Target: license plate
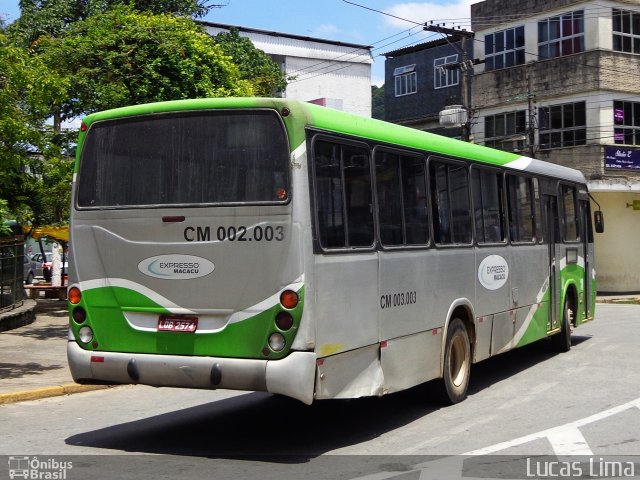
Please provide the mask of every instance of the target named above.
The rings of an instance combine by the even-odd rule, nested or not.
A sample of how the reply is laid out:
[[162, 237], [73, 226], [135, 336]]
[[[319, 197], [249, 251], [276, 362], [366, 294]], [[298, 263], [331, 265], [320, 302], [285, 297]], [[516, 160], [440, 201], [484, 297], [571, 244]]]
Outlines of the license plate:
[[196, 332], [198, 321], [198, 317], [170, 316], [163, 316], [165, 315], [159, 317], [157, 329], [159, 331], [184, 332]]

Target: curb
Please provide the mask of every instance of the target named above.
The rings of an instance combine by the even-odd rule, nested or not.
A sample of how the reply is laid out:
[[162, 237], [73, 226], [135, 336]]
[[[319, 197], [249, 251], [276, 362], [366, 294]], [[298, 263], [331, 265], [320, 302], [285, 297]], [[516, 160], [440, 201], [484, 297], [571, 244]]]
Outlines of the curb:
[[35, 300], [25, 299], [22, 305], [10, 310], [0, 313], [0, 332], [7, 331], [31, 324], [35, 321], [36, 317], [35, 310], [37, 304]]
[[92, 385], [66, 384], [65, 385], [55, 386], [15, 392], [4, 394], [0, 394], [0, 405], [52, 397], [105, 389], [112, 388], [115, 386], [111, 385]]

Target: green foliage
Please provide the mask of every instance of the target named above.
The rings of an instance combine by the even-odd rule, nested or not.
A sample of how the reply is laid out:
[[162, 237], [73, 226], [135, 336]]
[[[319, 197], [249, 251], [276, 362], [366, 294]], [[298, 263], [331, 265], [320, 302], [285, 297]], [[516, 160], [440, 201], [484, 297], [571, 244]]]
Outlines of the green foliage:
[[8, 207], [8, 203], [6, 200], [0, 199], [0, 236], [8, 236], [11, 234], [11, 230], [10, 226], [8, 222], [14, 218]]
[[241, 78], [248, 81], [252, 84], [254, 92], [256, 96], [272, 96], [279, 91], [284, 91], [287, 84], [286, 80], [278, 65], [266, 54], [261, 50], [257, 49], [249, 39], [240, 36], [237, 29], [232, 29], [229, 33], [225, 32], [218, 34], [215, 38], [216, 43], [221, 47], [224, 53], [232, 58], [234, 63], [239, 66]]
[[118, 6], [103, 14], [93, 16], [70, 26], [61, 38], [44, 38], [39, 41], [39, 50], [42, 57], [50, 67], [69, 79], [69, 98], [61, 109], [61, 118], [71, 118], [100, 110], [141, 103], [201, 97], [242, 96], [255, 94], [250, 81], [242, 79], [238, 68], [205, 31], [191, 19], [135, 12], [131, 7]]
[[6, 37], [0, 32], [0, 199], [4, 199], [8, 208], [18, 220], [30, 220], [32, 216], [32, 200], [38, 181], [33, 172], [33, 167], [42, 161], [33, 157], [33, 151], [55, 153], [57, 148], [51, 143], [51, 128], [45, 125], [45, 121], [50, 115], [53, 107], [61, 103], [65, 93], [65, 81], [49, 70], [40, 58], [29, 55], [24, 51], [9, 44]]
[[382, 87], [378, 87], [372, 84], [372, 117], [378, 119], [384, 120], [385, 116], [385, 101], [384, 94], [385, 96], [384, 84]]
[[168, 14], [178, 16], [188, 16], [203, 17], [210, 9], [209, 2], [202, 0], [20, 0], [21, 17], [10, 26], [9, 30], [12, 38], [20, 45], [29, 49], [41, 36], [48, 36], [59, 37], [72, 24], [98, 14], [103, 13], [115, 6], [122, 5], [129, 5], [137, 11], [158, 14]]

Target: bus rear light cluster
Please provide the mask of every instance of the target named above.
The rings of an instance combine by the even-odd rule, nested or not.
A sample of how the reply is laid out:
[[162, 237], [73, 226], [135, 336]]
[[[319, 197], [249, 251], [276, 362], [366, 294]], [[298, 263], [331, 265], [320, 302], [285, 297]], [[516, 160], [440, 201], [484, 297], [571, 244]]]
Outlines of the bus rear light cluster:
[[275, 317], [275, 325], [279, 331], [270, 334], [268, 341], [268, 347], [263, 348], [263, 355], [268, 356], [271, 351], [276, 352], [281, 352], [286, 346], [287, 340], [282, 332], [287, 332], [294, 326], [294, 319], [292, 315], [289, 311], [297, 307], [300, 300], [298, 293], [292, 290], [284, 290], [280, 295], [280, 305], [285, 311], [278, 311]]

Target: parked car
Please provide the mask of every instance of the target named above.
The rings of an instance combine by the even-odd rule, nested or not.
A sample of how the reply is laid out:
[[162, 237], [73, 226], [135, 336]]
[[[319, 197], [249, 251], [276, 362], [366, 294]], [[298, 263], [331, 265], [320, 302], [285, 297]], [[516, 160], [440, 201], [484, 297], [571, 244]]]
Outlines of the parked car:
[[24, 268], [23, 279], [26, 284], [32, 284], [34, 279], [36, 275], [36, 270], [37, 266], [35, 261], [27, 255], [24, 255], [23, 258]]
[[34, 261], [36, 265], [35, 270], [35, 276], [38, 277], [43, 277], [43, 257], [41, 253], [37, 253], [33, 255], [32, 255], [31, 259]]
[[[52, 256], [52, 252], [45, 252], [44, 262], [43, 257], [41, 253], [34, 254], [32, 258], [36, 263], [36, 267], [35, 271], [37, 276], [41, 276], [47, 281], [51, 281]], [[63, 266], [65, 274], [68, 273], [68, 262], [65, 257], [65, 261]]]

